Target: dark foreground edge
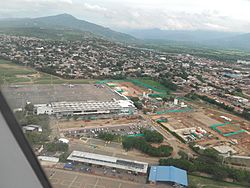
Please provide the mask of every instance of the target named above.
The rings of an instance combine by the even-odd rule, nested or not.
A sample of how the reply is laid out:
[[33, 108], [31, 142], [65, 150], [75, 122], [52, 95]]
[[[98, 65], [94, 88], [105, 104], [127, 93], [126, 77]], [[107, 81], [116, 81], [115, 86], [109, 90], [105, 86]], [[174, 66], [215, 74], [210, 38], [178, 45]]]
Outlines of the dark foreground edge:
[[29, 144], [24, 135], [23, 132], [10, 108], [3, 95], [1, 91], [0, 92], [0, 111], [2, 114], [8, 126], [16, 140], [20, 148], [24, 154], [26, 158], [33, 170], [35, 174], [38, 178], [41, 184], [44, 188], [52, 188], [52, 187], [40, 164], [32, 150], [32, 149]]

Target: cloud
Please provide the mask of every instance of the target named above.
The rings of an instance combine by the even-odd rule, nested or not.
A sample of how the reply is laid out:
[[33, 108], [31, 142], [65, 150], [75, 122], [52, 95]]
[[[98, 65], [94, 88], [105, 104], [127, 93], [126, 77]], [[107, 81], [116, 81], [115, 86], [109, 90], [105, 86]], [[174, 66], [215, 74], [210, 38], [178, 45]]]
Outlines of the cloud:
[[186, 30], [194, 30], [201, 29], [206, 30], [239, 31], [250, 32], [250, 20], [248, 19], [250, 16], [250, 0], [202, 0], [153, 0], [98, 0], [7, 0], [1, 3], [0, 13], [0, 17], [38, 17], [63, 13], [68, 13], [79, 18], [105, 26], [117, 29], [124, 29], [128, 28], [135, 29], [152, 28]]
[[92, 11], [107, 11], [107, 8], [99, 6], [100, 5], [93, 5], [86, 3], [83, 4], [84, 8], [85, 8]]

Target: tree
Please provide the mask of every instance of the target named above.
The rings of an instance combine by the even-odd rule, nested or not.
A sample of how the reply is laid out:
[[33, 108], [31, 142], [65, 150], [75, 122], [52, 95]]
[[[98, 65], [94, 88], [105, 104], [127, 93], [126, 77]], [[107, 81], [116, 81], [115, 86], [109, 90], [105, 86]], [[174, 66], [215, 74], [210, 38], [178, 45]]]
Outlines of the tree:
[[26, 103], [25, 110], [25, 111], [29, 112], [33, 112], [34, 108], [34, 105], [32, 103], [28, 103], [27, 105]]
[[176, 91], [178, 87], [176, 84], [175, 84], [170, 80], [166, 79], [162, 79], [161, 81], [160, 79], [160, 83], [171, 90]]
[[59, 142], [54, 143], [54, 142], [50, 143], [49, 143], [45, 145], [45, 149], [50, 152], [54, 152], [58, 151], [67, 152], [68, 150], [68, 144]]
[[98, 138], [99, 138], [106, 141], [113, 141], [115, 139], [115, 135], [114, 135], [110, 133], [101, 132], [98, 136]]
[[166, 157], [170, 156], [173, 150], [174, 149], [170, 146], [164, 145], [158, 147], [158, 148], [151, 146], [149, 143], [148, 144], [144, 138], [128, 137], [124, 139], [123, 138], [122, 144], [124, 149], [127, 150], [134, 149], [132, 148], [137, 149], [144, 153], [150, 155], [148, 156], [161, 157]]
[[219, 168], [215, 170], [213, 176], [215, 179], [219, 180], [223, 180], [228, 177], [228, 172], [225, 170], [221, 168]]
[[154, 130], [155, 131], [145, 130], [143, 132], [145, 140], [148, 142], [157, 143], [162, 143], [164, 138], [163, 137], [161, 134]]

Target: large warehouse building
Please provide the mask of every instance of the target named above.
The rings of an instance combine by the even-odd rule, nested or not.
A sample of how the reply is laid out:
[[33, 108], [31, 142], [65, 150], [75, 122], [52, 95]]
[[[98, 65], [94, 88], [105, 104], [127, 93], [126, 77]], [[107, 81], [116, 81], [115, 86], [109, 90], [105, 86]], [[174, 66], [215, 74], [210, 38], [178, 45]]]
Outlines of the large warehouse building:
[[109, 156], [96, 154], [85, 152], [77, 151], [73, 151], [69, 156], [67, 159], [67, 160], [77, 162], [85, 163], [103, 166], [119, 169], [130, 171], [138, 173], [146, 174], [147, 172], [148, 167], [148, 163], [141, 162], [124, 159], [115, 157], [111, 157]]
[[58, 116], [79, 115], [93, 115], [110, 114], [114, 114], [129, 115], [134, 113], [136, 109], [132, 101], [128, 100], [112, 100], [114, 101], [109, 101], [105, 102], [101, 101], [93, 101], [79, 102], [81, 101], [73, 102], [53, 102], [47, 105], [35, 105], [37, 114], [46, 114], [50, 115], [53, 114]]

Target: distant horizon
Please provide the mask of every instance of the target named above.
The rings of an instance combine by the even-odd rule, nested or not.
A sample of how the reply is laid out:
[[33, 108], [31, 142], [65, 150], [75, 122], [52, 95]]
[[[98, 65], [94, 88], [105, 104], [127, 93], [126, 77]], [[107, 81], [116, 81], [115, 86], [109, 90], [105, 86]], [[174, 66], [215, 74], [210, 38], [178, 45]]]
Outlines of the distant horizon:
[[124, 28], [111, 28], [105, 25], [99, 24], [96, 23], [89, 20], [84, 19], [80, 18], [77, 17], [71, 14], [64, 12], [65, 13], [54, 14], [42, 16], [37, 16], [31, 17], [33, 16], [27, 17], [10, 17], [0, 18], [0, 20], [5, 20], [26, 19], [34, 19], [39, 18], [50, 17], [64, 15], [68, 15], [73, 17], [79, 20], [85, 21], [102, 26], [102, 27], [106, 27], [119, 32], [123, 32], [125, 33], [131, 31], [155, 30], [164, 31], [170, 31], [185, 32], [183, 31], [192, 32], [210, 32], [227, 33], [244, 34], [250, 33], [250, 30], [249, 32], [245, 32], [229, 31], [222, 31], [207, 29], [208, 30], [202, 29], [165, 29], [153, 27], [151, 28], [134, 28], [136, 29], [128, 28], [130, 29]]
[[9, 0], [1, 4], [0, 13], [0, 18], [29, 18], [44, 17], [50, 15], [56, 15], [64, 13], [67, 13], [79, 19], [84, 20], [116, 30], [133, 29], [147, 29], [158, 28], [164, 30], [206, 30], [232, 32], [237, 32], [250, 33], [250, 20], [248, 19], [250, 16], [250, 0], [205, 0], [201, 1], [197, 0], [123, 0], [119, 1], [115, 0], [52, 0]]

